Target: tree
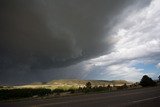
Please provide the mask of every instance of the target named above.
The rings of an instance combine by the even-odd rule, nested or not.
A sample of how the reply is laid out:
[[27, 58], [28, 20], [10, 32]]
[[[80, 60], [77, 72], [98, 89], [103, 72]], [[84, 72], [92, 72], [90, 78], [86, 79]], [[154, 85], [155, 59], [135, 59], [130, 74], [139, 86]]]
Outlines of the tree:
[[86, 84], [86, 88], [83, 89], [85, 89], [85, 93], [89, 93], [87, 92], [91, 91], [91, 86], [92, 88], [91, 83], [92, 82], [87, 82]]
[[127, 84], [125, 82], [123, 86], [122, 85], [123, 89], [127, 89]]
[[159, 82], [160, 80], [160, 74], [158, 78], [159, 78]]
[[110, 84], [107, 86], [109, 92], [110, 90], [111, 92], [111, 88]]
[[155, 86], [156, 85], [156, 81], [155, 83], [151, 78], [146, 75], [144, 75], [141, 80], [140, 83], [140, 85], [144, 87], [151, 86]]
[[87, 82], [86, 84], [86, 88], [91, 89], [92, 85], [91, 87], [91, 82]]

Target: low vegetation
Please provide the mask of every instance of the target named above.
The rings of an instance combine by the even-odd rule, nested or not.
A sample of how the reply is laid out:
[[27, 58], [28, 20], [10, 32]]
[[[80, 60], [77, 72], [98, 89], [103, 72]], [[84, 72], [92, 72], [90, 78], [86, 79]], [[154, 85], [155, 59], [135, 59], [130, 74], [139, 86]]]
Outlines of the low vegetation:
[[[127, 82], [122, 80], [117, 83], [124, 83], [124, 85], [118, 86], [116, 86], [116, 85], [120, 85], [118, 84], [115, 85], [115, 80], [114, 83], [114, 85], [112, 84], [113, 85], [108, 84], [109, 82], [108, 80], [105, 84], [105, 81], [98, 81], [94, 80], [90, 81], [84, 80], [83, 81], [79, 80], [59, 80], [57, 81], [52, 82], [48, 83], [42, 83], [44, 84], [39, 83], [35, 83], [30, 85], [20, 86], [15, 86], [9, 87], [5, 86], [4, 88], [3, 85], [0, 89], [0, 100], [18, 99], [22, 98], [35, 97], [52, 96], [59, 96], [62, 94], [71, 94], [82, 93], [99, 92], [107, 92], [112, 91], [116, 89], [124, 89], [123, 86], [127, 84], [125, 83], [130, 84]], [[110, 82], [111, 83], [113, 83], [113, 82], [114, 81]], [[79, 87], [78, 85], [79, 83]]]
[[108, 92], [112, 91], [121, 90], [131, 89], [149, 86], [155, 86], [156, 84], [151, 78], [145, 75], [141, 80], [140, 83], [133, 83], [135, 84], [125, 81], [122, 80], [118, 81], [109, 81], [91, 80], [92, 81], [84, 80], [56, 80], [46, 83], [48, 82], [38, 83], [34, 83], [29, 85], [21, 86], [15, 86], [11, 87], [3, 86], [0, 87], [0, 100], [18, 99], [23, 98], [34, 97], [53, 96], [60, 96], [63, 94], [69, 94], [84, 93], [103, 92]]
[[23, 89], [0, 89], [0, 100], [1, 100], [16, 99], [29, 97], [38, 96], [43, 96], [48, 95], [52, 93], [50, 89], [42, 89], [44, 88], [35, 89], [27, 88], [29, 89], [25, 88]]
[[145, 87], [152, 86], [156, 86], [158, 84], [156, 82], [151, 79], [151, 78], [146, 75], [144, 75], [141, 80], [140, 83], [141, 86]]

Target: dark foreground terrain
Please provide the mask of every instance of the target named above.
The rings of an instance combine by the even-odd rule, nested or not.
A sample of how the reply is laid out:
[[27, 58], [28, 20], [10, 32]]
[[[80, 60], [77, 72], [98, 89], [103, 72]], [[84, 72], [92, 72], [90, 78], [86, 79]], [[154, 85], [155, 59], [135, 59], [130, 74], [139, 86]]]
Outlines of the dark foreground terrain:
[[158, 86], [159, 87], [141, 88], [142, 89], [128, 90], [120, 91], [107, 93], [91, 94], [82, 95], [76, 96], [72, 96], [47, 99], [27, 99], [23, 101], [6, 101], [0, 102], [0, 107], [159, 107], [160, 105], [160, 87]]

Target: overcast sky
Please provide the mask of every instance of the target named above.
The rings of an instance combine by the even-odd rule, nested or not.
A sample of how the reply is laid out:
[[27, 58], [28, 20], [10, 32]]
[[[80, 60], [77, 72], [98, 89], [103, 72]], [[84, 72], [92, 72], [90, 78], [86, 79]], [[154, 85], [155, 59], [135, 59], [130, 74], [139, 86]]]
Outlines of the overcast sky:
[[24, 84], [39, 81], [47, 81], [55, 79], [86, 79], [109, 80], [118, 80], [139, 81], [143, 75], [147, 74], [154, 79], [157, 79], [160, 72], [160, 0], [1, 0], [0, 3], [0, 84]]

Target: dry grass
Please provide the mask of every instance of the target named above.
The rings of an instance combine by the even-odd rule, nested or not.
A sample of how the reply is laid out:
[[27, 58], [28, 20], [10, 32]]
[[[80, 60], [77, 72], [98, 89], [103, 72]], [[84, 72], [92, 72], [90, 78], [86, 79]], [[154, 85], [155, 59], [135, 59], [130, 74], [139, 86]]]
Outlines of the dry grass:
[[46, 83], [42, 83], [40, 82], [29, 84], [30, 85], [15, 86], [12, 88], [34, 88], [32, 89], [39, 88], [44, 88], [53, 90], [56, 89], [60, 89], [67, 90], [71, 88], [74, 89], [78, 89], [80, 87], [85, 87], [85, 85], [87, 82], [91, 82], [91, 83], [93, 87], [96, 86], [103, 86], [105, 87], [109, 85], [112, 86], [121, 86], [125, 84], [126, 83], [128, 85], [134, 84], [133, 83], [122, 80], [107, 81], [103, 80], [54, 80]]

